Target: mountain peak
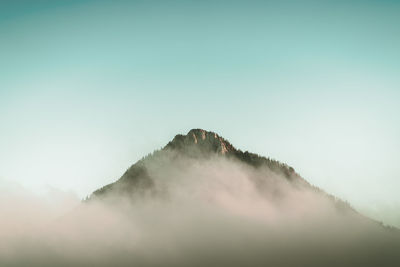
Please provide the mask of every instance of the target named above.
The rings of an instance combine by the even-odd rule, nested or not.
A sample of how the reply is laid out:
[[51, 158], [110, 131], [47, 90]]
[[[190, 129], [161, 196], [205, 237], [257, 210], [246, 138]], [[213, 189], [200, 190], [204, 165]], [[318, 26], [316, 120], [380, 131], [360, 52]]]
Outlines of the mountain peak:
[[[123, 175], [120, 179], [113, 183], [105, 186], [92, 193], [96, 196], [104, 195], [108, 192], [132, 193], [134, 191], [153, 188], [155, 183], [149, 171], [154, 164], [164, 165], [164, 161], [158, 162], [160, 158], [166, 159], [171, 164], [183, 157], [199, 160], [215, 155], [226, 157], [255, 168], [262, 167], [268, 168], [271, 172], [281, 176], [297, 184], [305, 184], [310, 185], [298, 175], [292, 167], [274, 160], [246, 151], [244, 152], [236, 148], [226, 140], [214, 132], [196, 128], [198, 129], [191, 129], [186, 135], [180, 134], [176, 135], [163, 149], [155, 151], [132, 165]], [[179, 154], [182, 157], [174, 157]], [[169, 151], [174, 153], [169, 155]]]
[[177, 134], [172, 141], [167, 144], [165, 148], [177, 149], [184, 150], [197, 150], [203, 152], [213, 152], [224, 155], [237, 150], [226, 140], [214, 132], [201, 129], [192, 129], [185, 135]]

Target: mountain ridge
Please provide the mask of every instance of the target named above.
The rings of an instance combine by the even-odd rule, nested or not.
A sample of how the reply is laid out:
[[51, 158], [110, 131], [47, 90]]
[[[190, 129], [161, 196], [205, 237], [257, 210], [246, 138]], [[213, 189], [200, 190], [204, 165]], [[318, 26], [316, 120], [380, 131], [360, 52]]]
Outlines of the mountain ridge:
[[326, 199], [333, 204], [336, 210], [343, 214], [352, 214], [358, 217], [362, 220], [366, 220], [392, 230], [397, 228], [386, 225], [363, 215], [354, 209], [348, 202], [326, 192], [318, 187], [311, 184], [298, 174], [293, 167], [274, 159], [269, 158], [247, 151], [243, 151], [234, 147], [230, 142], [215, 132], [211, 131], [207, 131], [199, 128], [195, 128], [187, 132], [187, 134], [178, 134], [162, 148], [153, 152], [142, 158], [128, 168], [121, 177], [114, 182], [95, 190], [87, 200], [98, 199], [102, 199], [108, 196], [112, 193], [117, 196], [128, 196], [134, 198], [145, 196], [165, 196], [165, 192], [161, 189], [157, 188], [157, 179], [153, 177], [152, 170], [154, 163], [161, 159], [168, 159], [167, 163], [163, 162], [163, 166], [156, 166], [160, 169], [165, 168], [169, 163], [178, 161], [183, 158], [195, 161], [204, 160], [225, 159], [240, 163], [256, 170], [261, 168], [266, 168], [292, 186], [301, 190], [305, 189], [315, 193]]
[[[247, 164], [255, 168], [262, 166], [267, 166], [272, 171], [283, 175], [288, 179], [297, 179], [304, 183], [310, 184], [296, 173], [293, 167], [286, 164], [248, 151], [244, 151], [237, 149], [228, 141], [213, 131], [207, 131], [199, 128], [195, 128], [188, 131], [187, 135], [178, 134], [160, 150], [156, 150], [139, 160], [129, 168], [126, 171], [118, 180], [99, 189], [93, 192], [92, 196], [99, 196], [104, 194], [116, 184], [120, 181], [130, 180], [133, 186], [150, 188], [153, 184], [146, 171], [145, 162], [160, 153], [167, 151], [173, 151], [191, 158], [206, 158], [212, 156], [220, 156], [238, 160]], [[125, 185], [130, 187], [132, 185]], [[124, 189], [122, 192], [126, 193]]]

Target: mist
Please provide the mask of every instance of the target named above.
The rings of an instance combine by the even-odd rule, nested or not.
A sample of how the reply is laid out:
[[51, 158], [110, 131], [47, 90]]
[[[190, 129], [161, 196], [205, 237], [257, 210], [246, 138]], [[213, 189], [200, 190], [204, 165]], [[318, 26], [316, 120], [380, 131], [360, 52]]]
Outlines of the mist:
[[257, 266], [261, 265], [282, 266], [395, 266], [400, 263], [400, 235], [398, 229], [388, 228], [359, 214], [341, 201], [311, 186], [305, 180], [291, 181], [266, 167], [255, 168], [235, 160], [217, 156], [209, 158], [189, 158], [169, 153], [165, 153], [146, 163], [146, 167], [155, 184], [151, 190], [137, 189], [136, 193], [128, 196], [115, 192], [100, 198], [93, 196], [87, 201], [81, 201], [73, 194], [54, 190], [43, 196], [37, 196], [18, 186], [1, 191], [0, 202], [0, 266], [6, 266]]

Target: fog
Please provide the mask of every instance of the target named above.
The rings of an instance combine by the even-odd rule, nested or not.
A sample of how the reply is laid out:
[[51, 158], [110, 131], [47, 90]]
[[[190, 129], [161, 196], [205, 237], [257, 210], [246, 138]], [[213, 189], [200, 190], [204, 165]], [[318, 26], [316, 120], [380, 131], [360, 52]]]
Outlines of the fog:
[[129, 197], [115, 193], [99, 198], [93, 197], [88, 201], [82, 202], [73, 194], [53, 190], [43, 196], [37, 196], [18, 186], [2, 186], [0, 198], [0, 266], [257, 266], [261, 265], [280, 266], [397, 266], [400, 262], [400, 235], [396, 229], [390, 229], [364, 217], [334, 198], [310, 186], [304, 181], [290, 181], [285, 177], [266, 168], [254, 168], [239, 162], [222, 157], [214, 157], [205, 159], [175, 158], [168, 154], [146, 163], [146, 167], [154, 182], [152, 190], [141, 190]]

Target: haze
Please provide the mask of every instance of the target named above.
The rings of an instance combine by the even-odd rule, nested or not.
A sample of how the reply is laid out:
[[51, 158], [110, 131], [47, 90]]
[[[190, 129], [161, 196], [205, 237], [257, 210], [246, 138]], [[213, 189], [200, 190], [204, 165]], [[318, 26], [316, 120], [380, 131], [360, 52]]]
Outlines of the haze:
[[397, 266], [399, 262], [400, 235], [397, 230], [385, 228], [345, 207], [340, 208], [337, 201], [297, 179], [292, 180], [266, 167], [255, 168], [240, 161], [217, 155], [207, 158], [192, 158], [168, 151], [146, 160], [146, 170], [155, 183], [152, 191], [144, 185], [136, 184], [134, 193], [128, 196], [115, 191], [105, 196], [91, 199], [84, 203], [70, 195], [54, 191], [48, 202], [44, 197], [34, 197], [16, 188], [0, 193], [0, 215], [2, 219], [0, 230], [0, 266], [209, 266], [354, 266]]

